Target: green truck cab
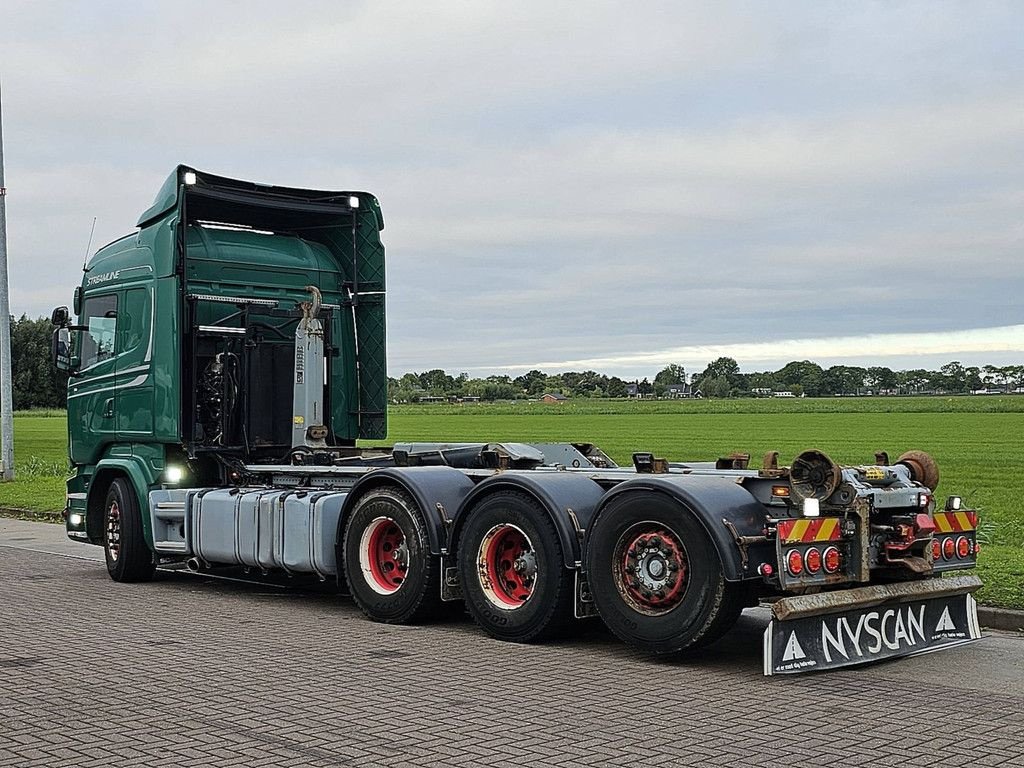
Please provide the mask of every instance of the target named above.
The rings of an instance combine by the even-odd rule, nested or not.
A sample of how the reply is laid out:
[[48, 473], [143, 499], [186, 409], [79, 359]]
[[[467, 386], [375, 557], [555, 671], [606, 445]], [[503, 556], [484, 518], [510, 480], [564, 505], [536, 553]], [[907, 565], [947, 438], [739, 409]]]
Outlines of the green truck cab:
[[[68, 480], [67, 515], [69, 536], [103, 544], [103, 509], [115, 478], [129, 481], [142, 510], [149, 491], [181, 482], [226, 484], [232, 463], [282, 461], [293, 447], [290, 439], [294, 332], [311, 284], [320, 290], [325, 321], [327, 383], [324, 420], [332, 445], [354, 446], [357, 438], [383, 438], [386, 433], [386, 365], [385, 356], [383, 219], [377, 199], [368, 193], [301, 190], [236, 181], [180, 166], [167, 178], [153, 205], [138, 218], [138, 231], [99, 249], [86, 265], [73, 305], [79, 322], [70, 326], [67, 308], [55, 309], [54, 355], [59, 367], [71, 372], [68, 390], [69, 455], [75, 474]], [[147, 516], [141, 516], [147, 542], [153, 544]]]

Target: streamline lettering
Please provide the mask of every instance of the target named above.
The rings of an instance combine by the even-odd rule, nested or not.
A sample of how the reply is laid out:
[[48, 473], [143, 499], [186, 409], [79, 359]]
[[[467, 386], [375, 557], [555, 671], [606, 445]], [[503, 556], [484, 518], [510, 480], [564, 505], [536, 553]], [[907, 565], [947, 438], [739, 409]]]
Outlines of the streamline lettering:
[[824, 619], [821, 624], [822, 646], [827, 662], [832, 662], [832, 651], [836, 651], [848, 660], [852, 652], [858, 657], [876, 654], [884, 647], [897, 652], [902, 647], [913, 647], [926, 641], [924, 626], [925, 607], [921, 605], [916, 610], [912, 607], [892, 608], [882, 613], [875, 611], [862, 614], [853, 628], [846, 616], [834, 619], [834, 632]]
[[95, 285], [117, 279], [120, 277], [121, 270], [117, 270], [98, 275], [88, 277], [87, 282], [88, 285]]

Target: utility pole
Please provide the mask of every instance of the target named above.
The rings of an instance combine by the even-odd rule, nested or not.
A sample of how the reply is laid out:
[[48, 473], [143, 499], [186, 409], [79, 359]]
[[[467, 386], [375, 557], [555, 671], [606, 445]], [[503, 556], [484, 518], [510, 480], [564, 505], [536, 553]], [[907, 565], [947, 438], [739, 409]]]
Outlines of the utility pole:
[[10, 314], [6, 226], [6, 192], [4, 176], [2, 117], [2, 90], [0, 90], [0, 467], [2, 471], [0, 478], [4, 481], [14, 480], [12, 370], [11, 357]]

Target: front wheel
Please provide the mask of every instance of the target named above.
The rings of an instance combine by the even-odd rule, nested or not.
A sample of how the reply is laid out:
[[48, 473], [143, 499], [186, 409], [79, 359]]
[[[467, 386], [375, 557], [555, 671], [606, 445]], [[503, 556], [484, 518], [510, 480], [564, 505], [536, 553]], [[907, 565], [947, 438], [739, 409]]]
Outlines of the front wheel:
[[671, 654], [707, 645], [722, 636], [737, 620], [744, 606], [744, 590], [726, 581], [719, 554], [699, 520], [679, 503], [662, 494], [644, 490], [625, 493], [613, 499], [591, 524], [587, 561], [589, 584], [598, 612], [612, 632], [632, 646], [652, 654]]
[[119, 582], [140, 582], [152, 580], [155, 570], [152, 553], [146, 544], [142, 529], [142, 521], [134, 491], [130, 483], [121, 477], [111, 483], [106, 497], [104, 509], [104, 547], [107, 570], [112, 579]]
[[494, 638], [515, 642], [536, 642], [562, 633], [573, 620], [574, 573], [565, 567], [558, 533], [546, 511], [532, 498], [516, 492], [501, 492], [487, 497], [469, 512], [469, 518], [459, 540], [458, 565], [466, 607], [478, 625]]

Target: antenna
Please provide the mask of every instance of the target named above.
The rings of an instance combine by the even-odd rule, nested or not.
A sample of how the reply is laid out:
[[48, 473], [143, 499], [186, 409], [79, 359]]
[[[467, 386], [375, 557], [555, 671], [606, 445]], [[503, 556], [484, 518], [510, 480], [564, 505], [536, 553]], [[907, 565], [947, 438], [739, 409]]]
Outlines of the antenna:
[[86, 271], [86, 268], [91, 250], [91, 244], [93, 240], [97, 219], [94, 215], [83, 262], [83, 272]]

